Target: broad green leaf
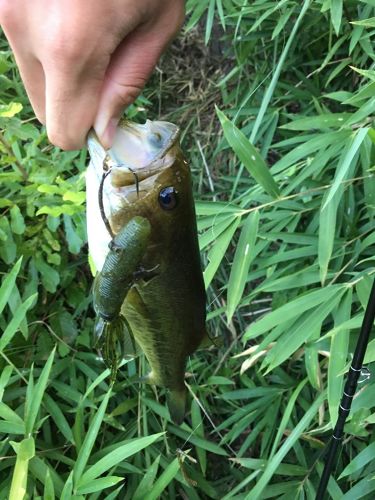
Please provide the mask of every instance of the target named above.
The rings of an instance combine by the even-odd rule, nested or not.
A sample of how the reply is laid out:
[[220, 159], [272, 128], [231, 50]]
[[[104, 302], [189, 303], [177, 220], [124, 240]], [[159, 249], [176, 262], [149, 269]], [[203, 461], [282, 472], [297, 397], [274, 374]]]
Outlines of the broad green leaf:
[[229, 323], [241, 299], [247, 280], [250, 265], [255, 255], [255, 243], [258, 231], [259, 219], [259, 212], [256, 210], [248, 215], [246, 220], [243, 226], [233, 261], [228, 284], [227, 307], [227, 317]]
[[223, 112], [216, 108], [216, 111], [221, 123], [225, 137], [232, 148], [240, 160], [245, 166], [249, 172], [268, 194], [274, 198], [279, 197], [279, 189], [268, 168], [265, 162], [256, 149], [241, 131], [227, 118]]
[[11, 118], [20, 112], [23, 108], [22, 104], [17, 102], [12, 102], [6, 105], [0, 105], [0, 117], [5, 118]]
[[145, 437], [132, 440], [123, 445], [118, 448], [113, 450], [107, 455], [102, 458], [86, 470], [79, 481], [78, 484], [80, 488], [88, 484], [93, 480], [116, 465], [119, 464], [127, 458], [139, 452], [150, 445], [161, 437], [165, 433], [158, 433]]

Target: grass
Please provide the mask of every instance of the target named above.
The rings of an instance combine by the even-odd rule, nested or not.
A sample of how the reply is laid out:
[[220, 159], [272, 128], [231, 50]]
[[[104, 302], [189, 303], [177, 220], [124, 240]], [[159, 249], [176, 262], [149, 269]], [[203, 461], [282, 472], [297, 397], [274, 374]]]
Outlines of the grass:
[[[343, 382], [354, 348], [374, 274], [374, 88], [374, 1], [328, 0], [294, 1], [188, 0], [188, 26], [161, 63], [143, 95], [128, 112], [136, 119], [161, 117], [181, 125], [183, 146], [192, 167], [205, 281], [208, 295], [208, 329], [225, 338], [225, 346], [196, 353], [189, 361], [187, 380], [190, 396], [188, 417], [180, 428], [170, 421], [163, 392], [129, 382], [133, 375], [147, 371], [144, 358], [125, 362], [114, 386], [109, 386], [108, 372], [90, 347], [93, 318], [90, 294], [92, 279], [87, 262], [84, 179], [87, 152], [63, 153], [49, 145], [28, 104], [15, 65], [5, 41], [1, 40], [0, 65], [0, 210], [0, 271], [3, 277], [0, 292], [0, 498], [42, 498], [221, 499], [314, 498], [322, 469], [322, 452], [336, 418]], [[375, 488], [373, 452], [374, 384], [371, 378], [361, 384], [354, 404], [334, 477], [328, 486], [331, 499], [373, 498]], [[366, 358], [367, 367], [373, 372], [375, 340], [371, 340]]]

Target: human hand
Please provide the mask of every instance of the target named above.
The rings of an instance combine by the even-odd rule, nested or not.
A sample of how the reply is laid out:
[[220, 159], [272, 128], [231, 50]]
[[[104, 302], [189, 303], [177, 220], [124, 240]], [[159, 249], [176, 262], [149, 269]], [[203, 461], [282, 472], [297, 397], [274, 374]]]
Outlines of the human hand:
[[124, 108], [133, 102], [144, 86], [163, 51], [182, 25], [184, 14], [184, 0], [0, 0], [0, 23], [13, 50], [27, 92], [37, 117], [46, 126], [49, 139], [54, 144], [66, 150], [82, 148], [88, 131], [93, 125], [104, 147], [110, 147], [115, 128]]

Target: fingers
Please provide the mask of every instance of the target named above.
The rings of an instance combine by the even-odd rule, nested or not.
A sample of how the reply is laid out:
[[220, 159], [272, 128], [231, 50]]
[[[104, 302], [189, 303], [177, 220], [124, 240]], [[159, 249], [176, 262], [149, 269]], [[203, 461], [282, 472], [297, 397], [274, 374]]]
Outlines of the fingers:
[[73, 150], [82, 148], [85, 144], [87, 134], [93, 123], [96, 113], [96, 103], [97, 103], [104, 73], [96, 78], [85, 78], [78, 74], [71, 74], [62, 69], [54, 68], [46, 72], [46, 126], [49, 139], [53, 144], [65, 150]]
[[45, 78], [42, 64], [34, 57], [30, 55], [26, 56], [21, 52], [17, 51], [14, 51], [15, 58], [28, 96], [36, 116], [41, 123], [45, 125]]
[[20, 23], [16, 17], [6, 9], [4, 9], [4, 4], [1, 4], [0, 15], [0, 21], [4, 32], [13, 50], [14, 56], [31, 103], [37, 117], [41, 123], [45, 123], [45, 81], [43, 68], [40, 62], [33, 52], [31, 46], [27, 43], [28, 37], [24, 30], [20, 30]]
[[153, 21], [147, 25], [142, 26], [126, 37], [112, 56], [110, 64], [106, 73], [98, 107], [94, 128], [104, 147], [109, 148], [112, 143], [116, 127], [125, 107], [132, 103], [141, 92], [160, 57], [167, 45], [177, 32], [183, 22], [184, 14], [183, 4], [177, 2], [173, 5], [179, 7], [174, 9], [174, 14], [162, 17], [158, 22]]

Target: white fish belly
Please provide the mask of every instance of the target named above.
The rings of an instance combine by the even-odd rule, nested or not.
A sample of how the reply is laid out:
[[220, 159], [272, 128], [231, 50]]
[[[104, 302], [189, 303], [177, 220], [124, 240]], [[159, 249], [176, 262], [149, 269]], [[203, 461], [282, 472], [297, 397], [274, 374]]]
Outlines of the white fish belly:
[[[111, 239], [111, 238], [105, 225], [102, 218], [99, 207], [98, 195], [100, 183], [100, 180], [96, 172], [92, 161], [91, 160], [86, 172], [86, 201], [87, 223], [87, 228], [89, 252], [93, 262], [96, 268], [97, 272], [101, 271], [107, 254], [109, 250], [108, 245]], [[109, 209], [108, 203], [105, 196], [103, 201], [105, 213], [108, 213]]]

